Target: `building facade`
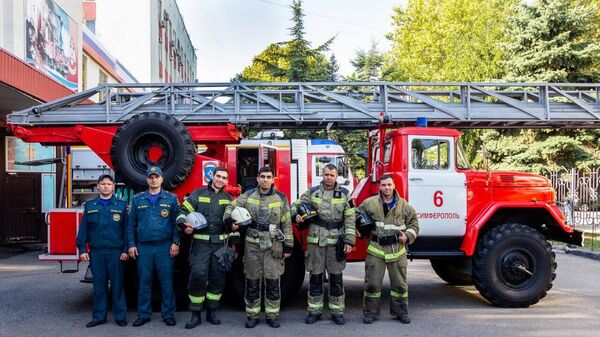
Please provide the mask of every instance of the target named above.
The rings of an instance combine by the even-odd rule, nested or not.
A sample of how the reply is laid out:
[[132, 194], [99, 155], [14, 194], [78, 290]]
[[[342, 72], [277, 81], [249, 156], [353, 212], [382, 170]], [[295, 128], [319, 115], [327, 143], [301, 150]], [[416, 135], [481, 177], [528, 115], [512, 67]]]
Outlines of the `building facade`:
[[197, 57], [180, 12], [175, 0], [102, 0], [95, 2], [96, 12], [96, 20], [87, 20], [86, 25], [95, 30], [95, 34], [102, 43], [109, 48], [118, 59], [129, 66], [132, 73], [141, 83], [158, 82], [196, 82], [196, 71]]

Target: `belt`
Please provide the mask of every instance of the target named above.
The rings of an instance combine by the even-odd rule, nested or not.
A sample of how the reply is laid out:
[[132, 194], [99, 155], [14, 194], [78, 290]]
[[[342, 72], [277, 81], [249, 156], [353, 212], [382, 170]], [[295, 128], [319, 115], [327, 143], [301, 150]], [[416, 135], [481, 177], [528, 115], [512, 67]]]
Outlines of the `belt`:
[[332, 222], [334, 221], [328, 221], [320, 220], [314, 224], [328, 229], [339, 229], [343, 227], [344, 223], [342, 221]]
[[215, 234], [211, 235], [205, 234], [194, 234], [193, 237], [194, 239], [199, 240], [213, 242], [217, 242], [226, 240], [229, 236], [229, 234]]
[[395, 244], [399, 242], [398, 236], [394, 235], [386, 236], [378, 236], [374, 234], [373, 233], [370, 240], [380, 244], [381, 245], [390, 245]]
[[261, 231], [269, 231], [269, 224], [259, 223], [254, 223], [254, 222], [247, 226], [251, 228]]

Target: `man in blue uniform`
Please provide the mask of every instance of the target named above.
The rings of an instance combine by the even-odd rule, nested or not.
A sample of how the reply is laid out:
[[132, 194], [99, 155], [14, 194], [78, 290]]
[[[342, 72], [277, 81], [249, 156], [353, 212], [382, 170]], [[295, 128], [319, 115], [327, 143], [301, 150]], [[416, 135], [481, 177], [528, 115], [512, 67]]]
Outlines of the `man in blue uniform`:
[[137, 261], [139, 283], [138, 298], [138, 317], [133, 325], [138, 328], [151, 320], [151, 306], [152, 284], [153, 274], [156, 269], [161, 289], [161, 317], [167, 326], [174, 326], [176, 323], [174, 315], [176, 306], [173, 284], [174, 257], [179, 253], [180, 238], [175, 226], [185, 221], [185, 217], [180, 211], [180, 207], [176, 195], [162, 189], [163, 178], [162, 171], [159, 167], [151, 166], [146, 171], [148, 190], [134, 196], [128, 218], [128, 236], [129, 256]]
[[[110, 281], [112, 293], [112, 312], [113, 318], [119, 326], [126, 326], [126, 304], [123, 286], [123, 279], [124, 269], [122, 261], [127, 260], [126, 230], [127, 218], [127, 202], [118, 199], [113, 195], [114, 187], [114, 180], [112, 176], [106, 174], [99, 177], [97, 185], [99, 195], [95, 198], [87, 201], [84, 205], [84, 211], [82, 221], [80, 225], [76, 243], [80, 253], [80, 260], [89, 261], [93, 276], [93, 319], [85, 326], [89, 328], [106, 323], [108, 300], [108, 281]], [[90, 252], [87, 252], [86, 244], [89, 244]]]

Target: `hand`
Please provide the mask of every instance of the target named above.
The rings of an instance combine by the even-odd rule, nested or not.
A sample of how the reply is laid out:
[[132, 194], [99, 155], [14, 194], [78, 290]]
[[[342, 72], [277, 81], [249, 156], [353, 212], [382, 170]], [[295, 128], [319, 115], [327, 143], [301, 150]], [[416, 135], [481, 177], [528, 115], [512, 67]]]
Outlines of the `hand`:
[[347, 244], [345, 244], [344, 247], [344, 252], [345, 254], [349, 254], [352, 251], [353, 247], [351, 245]]
[[90, 259], [89, 254], [87, 253], [83, 253], [79, 255], [80, 260], [85, 261], [89, 261]]
[[171, 244], [170, 249], [170, 255], [172, 258], [178, 255], [179, 253], [179, 246], [175, 244]]
[[185, 229], [184, 228], [184, 233], [189, 235], [193, 233], [193, 229], [192, 225], [188, 223], [184, 223]]
[[234, 222], [235, 223], [232, 223], [231, 227], [232, 231], [237, 231], [239, 229], [239, 225], [238, 224]]
[[139, 254], [138, 253], [137, 247], [132, 247], [128, 249], [129, 256], [130, 256], [134, 261]]
[[408, 237], [405, 233], [401, 231], [399, 234], [399, 241], [400, 239], [401, 243], [406, 244], [407, 240], [408, 242]]
[[293, 254], [290, 253], [285, 253], [284, 252], [283, 257], [284, 260], [288, 258]]
[[300, 223], [304, 222], [304, 220], [300, 215], [296, 215], [296, 219], [295, 217], [296, 223]]
[[120, 257], [120, 261], [127, 261], [129, 257], [127, 253], [121, 253]]

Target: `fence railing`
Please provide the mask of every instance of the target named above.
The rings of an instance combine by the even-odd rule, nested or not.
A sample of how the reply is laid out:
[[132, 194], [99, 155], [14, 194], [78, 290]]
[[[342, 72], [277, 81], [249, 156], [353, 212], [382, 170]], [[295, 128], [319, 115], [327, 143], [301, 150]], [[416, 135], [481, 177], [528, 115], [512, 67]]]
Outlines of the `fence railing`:
[[590, 239], [589, 245], [591, 250], [598, 250], [596, 246], [599, 240], [595, 238], [600, 230], [600, 167], [585, 169], [561, 169], [544, 172], [544, 175], [549, 178], [557, 194], [557, 203], [567, 218], [567, 223], [577, 229], [585, 231]]

